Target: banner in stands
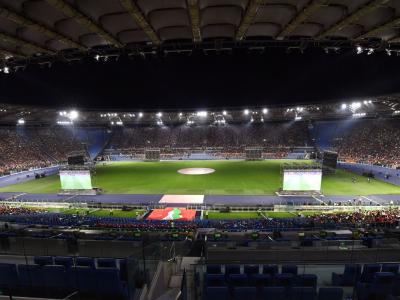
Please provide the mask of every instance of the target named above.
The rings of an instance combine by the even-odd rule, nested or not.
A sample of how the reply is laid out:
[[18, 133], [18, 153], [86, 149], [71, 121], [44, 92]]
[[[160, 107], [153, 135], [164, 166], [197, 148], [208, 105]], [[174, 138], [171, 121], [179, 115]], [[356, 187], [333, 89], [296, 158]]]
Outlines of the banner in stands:
[[172, 220], [187, 221], [191, 221], [195, 218], [196, 212], [195, 210], [190, 210], [183, 208], [173, 208], [169, 207], [171, 208], [159, 209], [154, 209], [151, 213], [147, 218], [147, 220]]
[[90, 171], [88, 170], [68, 170], [64, 171], [60, 171], [60, 175], [61, 187], [64, 190], [85, 190], [92, 189], [91, 176]]

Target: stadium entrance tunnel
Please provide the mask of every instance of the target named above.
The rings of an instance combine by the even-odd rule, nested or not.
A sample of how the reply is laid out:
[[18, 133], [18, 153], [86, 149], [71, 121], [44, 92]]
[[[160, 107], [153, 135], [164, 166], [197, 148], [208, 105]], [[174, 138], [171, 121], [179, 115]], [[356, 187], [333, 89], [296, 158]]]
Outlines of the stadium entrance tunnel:
[[210, 174], [215, 172], [215, 169], [209, 168], [185, 168], [183, 169], [179, 169], [177, 172], [184, 175], [203, 175]]

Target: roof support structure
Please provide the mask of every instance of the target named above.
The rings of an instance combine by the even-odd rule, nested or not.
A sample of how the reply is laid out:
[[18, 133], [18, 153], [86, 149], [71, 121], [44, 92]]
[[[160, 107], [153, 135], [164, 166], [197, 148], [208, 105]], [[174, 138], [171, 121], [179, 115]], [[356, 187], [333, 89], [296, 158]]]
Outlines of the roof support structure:
[[351, 24], [353, 24], [366, 15], [372, 12], [380, 7], [384, 6], [390, 2], [392, 0], [373, 0], [360, 8], [337, 23], [332, 26], [321, 33], [315, 38], [317, 38], [321, 39], [329, 36]]
[[116, 47], [123, 47], [123, 44], [121, 43], [109, 33], [105, 31], [102, 27], [97, 24], [88, 17], [79, 11], [64, 0], [46, 0], [49, 4], [63, 12], [67, 16], [74, 19], [75, 21], [84, 26], [92, 32], [97, 34], [110, 44]]
[[[358, 40], [376, 36], [376, 35], [385, 30], [393, 28], [400, 27], [400, 17], [397, 17], [388, 22], [387, 22], [376, 27], [354, 38]], [[400, 38], [399, 37], [395, 37], [388, 41], [388, 42], [393, 43], [399, 42]]]
[[238, 29], [236, 33], [236, 40], [238, 41], [242, 40], [245, 36], [247, 31], [251, 24], [253, 24], [255, 18], [257, 14], [258, 10], [266, 1], [267, 0], [250, 0], [250, 1], [246, 9], [245, 15], [243, 17]]
[[192, 30], [193, 39], [195, 43], [200, 42], [202, 41], [200, 26], [200, 13], [198, 4], [198, 0], [187, 0], [187, 4], [190, 17], [191, 20]]
[[22, 54], [14, 52], [15, 51], [12, 51], [0, 48], [0, 58], [14, 57], [25, 58], [26, 56]]
[[147, 21], [139, 7], [131, 0], [120, 0], [121, 4], [128, 12], [141, 29], [143, 30], [153, 44], [158, 45], [162, 42], [161, 41], [157, 34], [148, 21]]
[[11, 35], [1, 32], [0, 33], [0, 40], [5, 41], [3, 42], [14, 44], [21, 47], [26, 47], [31, 49], [39, 53], [54, 54], [55, 52], [51, 50], [47, 49], [44, 48], [40, 46]]
[[81, 50], [85, 50], [85, 47], [77, 43], [71, 39], [60, 34], [32, 20], [6, 8], [0, 6], [0, 16], [13, 22], [19, 25], [32, 28], [37, 31], [43, 34], [52, 39], [57, 40], [73, 48], [77, 48]]
[[329, 2], [329, 0], [312, 0], [311, 2], [290, 21], [276, 37], [278, 39], [283, 39], [283, 38], [291, 33], [300, 25], [311, 15], [321, 7], [327, 5]]

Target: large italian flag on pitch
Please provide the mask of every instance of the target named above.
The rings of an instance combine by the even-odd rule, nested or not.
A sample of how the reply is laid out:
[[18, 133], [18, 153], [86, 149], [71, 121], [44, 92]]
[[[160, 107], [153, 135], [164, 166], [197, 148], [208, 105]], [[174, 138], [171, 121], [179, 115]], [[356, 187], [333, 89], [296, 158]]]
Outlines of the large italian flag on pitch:
[[189, 221], [193, 220], [195, 217], [196, 211], [194, 210], [188, 210], [184, 208], [166, 208], [164, 209], [154, 209], [151, 213], [147, 218], [149, 220], [172, 220]]

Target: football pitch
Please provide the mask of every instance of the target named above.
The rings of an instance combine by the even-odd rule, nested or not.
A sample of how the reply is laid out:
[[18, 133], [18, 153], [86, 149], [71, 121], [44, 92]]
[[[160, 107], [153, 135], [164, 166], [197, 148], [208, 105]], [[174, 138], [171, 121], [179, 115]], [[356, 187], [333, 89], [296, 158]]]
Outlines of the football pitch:
[[[263, 161], [176, 161], [154, 162], [118, 162], [98, 165], [95, 172], [92, 176], [92, 186], [101, 188], [105, 194], [176, 194], [199, 195], [274, 195], [277, 190], [282, 187], [282, 164], [291, 161], [285, 160], [267, 160]], [[394, 194], [400, 194], [400, 187], [391, 184], [376, 180], [368, 182], [366, 178], [343, 170], [337, 170], [335, 174], [324, 175], [322, 181], [322, 193], [326, 195], [353, 195]], [[43, 193], [54, 194], [60, 191], [60, 181], [58, 175], [44, 178], [0, 188], [0, 192]], [[186, 168], [208, 168], [215, 169], [214, 173], [203, 175], [187, 175], [178, 173], [178, 170]], [[295, 163], [312, 163], [309, 161], [302, 161], [296, 160]], [[352, 183], [352, 177], [356, 177], [356, 182]]]

